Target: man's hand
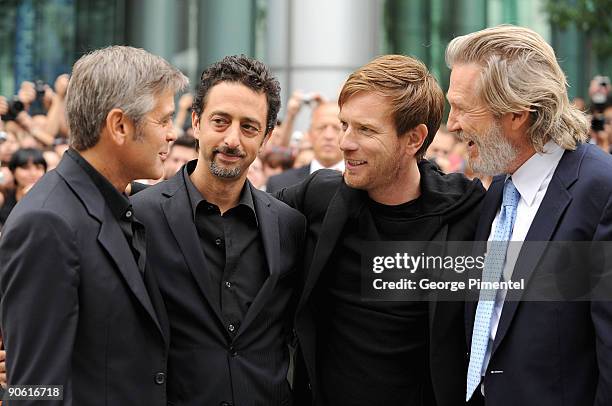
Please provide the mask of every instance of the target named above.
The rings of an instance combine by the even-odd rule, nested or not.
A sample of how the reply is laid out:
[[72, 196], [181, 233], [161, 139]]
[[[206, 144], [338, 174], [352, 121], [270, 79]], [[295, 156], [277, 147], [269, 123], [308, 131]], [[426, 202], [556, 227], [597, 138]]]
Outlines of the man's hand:
[[8, 112], [9, 106], [7, 101], [5, 97], [4, 96], [0, 96], [0, 114], [3, 115], [7, 114]]
[[59, 98], [63, 100], [66, 94], [69, 80], [69, 75], [67, 74], [63, 74], [59, 76], [58, 76], [54, 84], [55, 93]]
[[185, 111], [192, 107], [193, 101], [193, 95], [190, 93], [184, 93], [180, 98], [178, 104], [179, 110], [183, 111], [184, 110]]

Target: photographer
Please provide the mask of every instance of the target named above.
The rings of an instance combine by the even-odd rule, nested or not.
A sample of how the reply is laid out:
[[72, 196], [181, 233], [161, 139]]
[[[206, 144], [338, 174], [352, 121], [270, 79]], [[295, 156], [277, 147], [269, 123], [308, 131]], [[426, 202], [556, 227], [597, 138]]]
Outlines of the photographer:
[[22, 83], [16, 96], [9, 100], [0, 95], [0, 111], [7, 130], [15, 133], [21, 142], [32, 137], [35, 143], [27, 142], [25, 144], [41, 148], [51, 146], [56, 135], [68, 136], [68, 129], [65, 119], [64, 99], [68, 82], [68, 75], [60, 75], [55, 82], [55, 92], [41, 81], [37, 81], [36, 84], [27, 81]]
[[591, 125], [589, 133], [591, 143], [595, 144], [603, 150], [607, 152], [611, 152], [610, 147], [612, 136], [612, 98], [610, 94], [611, 85], [610, 80], [607, 76], [598, 76], [593, 77], [589, 87], [589, 95], [591, 99]]

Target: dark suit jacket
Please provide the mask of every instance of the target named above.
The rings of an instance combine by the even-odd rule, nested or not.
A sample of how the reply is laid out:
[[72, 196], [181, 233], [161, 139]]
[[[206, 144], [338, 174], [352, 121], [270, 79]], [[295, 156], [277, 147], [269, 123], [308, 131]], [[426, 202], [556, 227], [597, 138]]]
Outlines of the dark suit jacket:
[[[295, 326], [301, 354], [297, 361], [296, 374], [296, 399], [302, 404], [320, 404], [316, 368], [316, 353], [317, 329], [315, 318], [318, 306], [313, 291], [334, 250], [349, 216], [366, 203], [367, 195], [362, 191], [348, 187], [343, 181], [342, 174], [336, 171], [323, 169], [313, 174], [305, 181], [291, 188], [284, 189], [275, 196], [304, 213], [308, 222], [308, 231], [304, 251], [305, 283], [296, 314]], [[467, 363], [463, 321], [464, 302], [437, 302], [433, 299], [429, 302], [430, 354], [430, 375], [437, 406], [455, 406], [465, 398], [465, 384]], [[441, 227], [435, 238], [441, 241], [451, 241], [472, 240], [478, 216], [478, 205], [467, 206], [453, 221], [448, 222], [440, 216]], [[465, 195], [473, 197], [472, 203], [480, 203], [485, 191], [478, 181], [466, 186]], [[430, 165], [424, 163], [426, 170], [433, 170]]]
[[[534, 405], [543, 406], [555, 406], [612, 405], [612, 302], [519, 302], [520, 292], [509, 293], [504, 305], [484, 382], [486, 404], [494, 406]], [[566, 151], [561, 159], [526, 237], [525, 241], [608, 241], [612, 239], [612, 158], [593, 145], [580, 145], [576, 151]], [[538, 264], [547, 244], [532, 244], [524, 243], [511, 279], [518, 280], [524, 277], [529, 288], [529, 281], [543, 276]], [[494, 179], [485, 199], [476, 238], [486, 242], [497, 210], [501, 205], [504, 175]], [[467, 305], [467, 319], [468, 345], [470, 344], [477, 301]], [[564, 269], [564, 264], [559, 264], [558, 270]]]
[[212, 290], [222, 288], [211, 284], [206, 272], [207, 260], [202, 251], [184, 181], [184, 171], [180, 170], [177, 175], [165, 182], [152, 186], [132, 197], [133, 203], [147, 229], [147, 243], [148, 259], [158, 278], [169, 316], [172, 338], [169, 361], [168, 399], [170, 404], [191, 405], [218, 405], [227, 402], [237, 405], [291, 405], [291, 393], [287, 378], [289, 360], [288, 347], [301, 267], [301, 250], [305, 233], [305, 219], [301, 214], [251, 186], [263, 246], [270, 274], [252, 304], [236, 335], [232, 340], [222, 317], [219, 303], [212, 302]]
[[[0, 281], [2, 332], [7, 353], [8, 385], [34, 384], [64, 385], [64, 402], [43, 402], [47, 404], [78, 405], [165, 405], [165, 378], [167, 351], [169, 342], [167, 321], [161, 297], [154, 281], [143, 279], [127, 241], [99, 190], [91, 179], [71, 157], [65, 155], [57, 169], [46, 174], [18, 204], [7, 221], [0, 240]], [[20, 405], [37, 403], [20, 401]]]
[[270, 193], [274, 193], [284, 188], [292, 186], [299, 183], [308, 177], [310, 173], [310, 164], [299, 168], [290, 169], [283, 172], [277, 175], [271, 176], [268, 180], [266, 186], [266, 191]]

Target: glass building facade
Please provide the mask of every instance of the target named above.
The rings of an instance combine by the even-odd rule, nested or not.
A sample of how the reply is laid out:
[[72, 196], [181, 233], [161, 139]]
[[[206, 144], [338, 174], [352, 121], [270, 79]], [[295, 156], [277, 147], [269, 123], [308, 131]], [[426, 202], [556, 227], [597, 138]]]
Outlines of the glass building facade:
[[561, 32], [549, 24], [542, 0], [0, 0], [0, 94], [10, 97], [24, 79], [51, 82], [60, 74], [69, 71], [73, 61], [89, 50], [113, 44], [126, 44], [141, 47], [164, 57], [181, 69], [196, 83], [202, 68], [225, 55], [240, 53], [255, 56], [269, 64], [281, 81], [284, 102], [293, 90], [319, 91], [329, 98], [335, 97], [347, 74], [378, 54], [398, 53], [416, 56], [427, 64], [446, 89], [449, 73], [444, 61], [444, 49], [452, 37], [504, 22], [527, 26], [542, 34], [553, 46], [570, 82], [570, 96], [586, 96], [589, 79], [596, 74], [609, 74], [609, 60], [586, 59], [584, 35], [573, 29]]

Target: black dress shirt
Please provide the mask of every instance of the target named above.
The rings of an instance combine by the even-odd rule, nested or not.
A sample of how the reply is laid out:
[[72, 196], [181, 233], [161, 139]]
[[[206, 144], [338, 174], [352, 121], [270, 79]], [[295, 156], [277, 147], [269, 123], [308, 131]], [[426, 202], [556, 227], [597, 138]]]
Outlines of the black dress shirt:
[[207, 266], [201, 271], [207, 273], [213, 284], [217, 288], [213, 299], [220, 309], [230, 336], [235, 336], [250, 306], [267, 278], [269, 273], [261, 239], [259, 234], [258, 223], [252, 195], [250, 181], [245, 181], [238, 204], [221, 215], [219, 207], [205, 200], [188, 176], [196, 168], [194, 162], [185, 166], [185, 182], [191, 204], [194, 220]]
[[75, 150], [70, 147], [66, 152], [88, 175], [92, 180], [103, 196], [114, 218], [116, 218], [121, 229], [131, 249], [140, 272], [144, 275], [146, 256], [146, 243], [144, 226], [135, 219], [133, 208], [128, 198], [124, 193], [120, 193], [111, 183], [90, 164]]

